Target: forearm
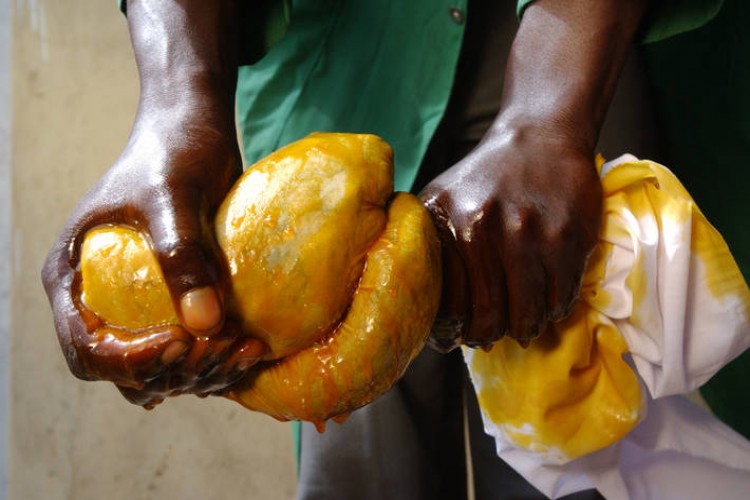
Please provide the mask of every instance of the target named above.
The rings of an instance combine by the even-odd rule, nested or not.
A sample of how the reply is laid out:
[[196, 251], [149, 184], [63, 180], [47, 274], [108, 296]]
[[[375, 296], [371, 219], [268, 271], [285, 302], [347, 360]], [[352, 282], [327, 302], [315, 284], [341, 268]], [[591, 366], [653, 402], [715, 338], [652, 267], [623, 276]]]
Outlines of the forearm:
[[199, 113], [206, 118], [213, 117], [223, 122], [234, 122], [234, 99], [238, 67], [237, 40], [238, 33], [236, 0], [218, 0], [209, 2], [196, 0], [128, 0], [128, 21], [141, 83], [141, 97], [139, 111], [169, 108], [172, 112]]
[[553, 135], [560, 134], [565, 141], [575, 141], [576, 146], [590, 150], [595, 146], [600, 128], [613, 94], [630, 45], [642, 19], [648, 0], [537, 0], [526, 9], [508, 61], [501, 111], [492, 129], [507, 132], [508, 128], [543, 127]]

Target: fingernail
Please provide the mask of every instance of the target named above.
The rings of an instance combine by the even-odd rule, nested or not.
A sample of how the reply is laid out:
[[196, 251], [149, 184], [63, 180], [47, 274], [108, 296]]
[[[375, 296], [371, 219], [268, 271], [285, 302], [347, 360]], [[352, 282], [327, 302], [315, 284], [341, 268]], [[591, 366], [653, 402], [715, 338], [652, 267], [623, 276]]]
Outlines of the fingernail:
[[187, 351], [189, 346], [184, 342], [180, 340], [176, 340], [166, 347], [161, 356], [161, 360], [163, 364], [170, 364], [177, 360], [181, 356]]
[[221, 323], [222, 312], [221, 304], [217, 293], [213, 287], [204, 287], [191, 290], [182, 297], [180, 304], [184, 326], [190, 330], [209, 333]]
[[253, 357], [249, 358], [244, 358], [237, 361], [235, 365], [235, 371], [245, 371], [255, 365], [259, 361], [259, 357]]

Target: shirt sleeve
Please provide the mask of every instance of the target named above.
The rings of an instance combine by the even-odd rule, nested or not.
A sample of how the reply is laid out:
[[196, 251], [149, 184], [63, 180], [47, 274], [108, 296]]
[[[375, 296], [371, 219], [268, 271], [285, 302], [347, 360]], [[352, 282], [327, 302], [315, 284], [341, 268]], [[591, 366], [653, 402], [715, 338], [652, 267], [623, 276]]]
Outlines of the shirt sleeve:
[[[654, 0], [644, 21], [644, 28], [641, 38], [641, 43], [651, 43], [660, 41], [679, 34], [699, 28], [713, 19], [722, 7], [723, 0]], [[517, 4], [517, 14], [520, 20], [524, 11], [534, 0], [519, 0]]]
[[[242, 2], [240, 17], [241, 32], [240, 37], [240, 64], [252, 64], [261, 59], [272, 46], [282, 39], [286, 32], [290, 19], [291, 11], [290, 0], [268, 0], [261, 2]], [[120, 10], [127, 15], [127, 0], [118, 0]]]

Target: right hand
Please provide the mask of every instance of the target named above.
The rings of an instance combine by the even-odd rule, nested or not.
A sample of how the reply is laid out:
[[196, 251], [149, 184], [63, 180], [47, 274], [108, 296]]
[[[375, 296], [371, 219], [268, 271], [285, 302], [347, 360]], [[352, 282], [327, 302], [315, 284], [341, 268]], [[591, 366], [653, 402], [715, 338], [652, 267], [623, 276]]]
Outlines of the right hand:
[[[208, 394], [228, 387], [262, 356], [266, 347], [258, 340], [242, 336], [237, 326], [224, 318], [222, 301], [227, 281], [213, 236], [212, 221], [214, 212], [241, 171], [241, 161], [233, 123], [212, 116], [212, 107], [203, 102], [182, 102], [167, 109], [141, 108], [127, 146], [117, 161], [78, 204], [47, 257], [41, 275], [53, 310], [57, 334], [71, 371], [79, 378], [113, 381], [130, 402], [147, 407], [156, 405], [166, 396], [182, 393]], [[79, 251], [86, 232], [97, 226], [122, 224], [147, 233], [162, 271], [182, 325], [159, 326], [136, 334], [107, 325], [80, 301]]]

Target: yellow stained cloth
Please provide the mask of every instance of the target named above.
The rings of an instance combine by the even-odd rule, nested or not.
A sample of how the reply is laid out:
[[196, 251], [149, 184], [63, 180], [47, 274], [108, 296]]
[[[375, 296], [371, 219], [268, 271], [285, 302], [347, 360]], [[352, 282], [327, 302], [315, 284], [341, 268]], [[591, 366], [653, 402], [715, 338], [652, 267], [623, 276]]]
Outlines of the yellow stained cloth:
[[496, 439], [499, 452], [513, 447], [532, 451], [544, 463], [563, 463], [617, 442], [636, 426], [645, 413], [648, 400], [641, 392], [641, 383], [654, 398], [693, 390], [750, 344], [750, 292], [721, 235], [710, 225], [679, 181], [665, 166], [628, 157], [614, 165], [606, 165], [602, 173], [604, 209], [600, 240], [587, 266], [580, 300], [569, 318], [551, 327], [525, 350], [508, 338], [498, 342], [490, 352], [464, 349], [465, 357], [476, 389], [486, 428]]

